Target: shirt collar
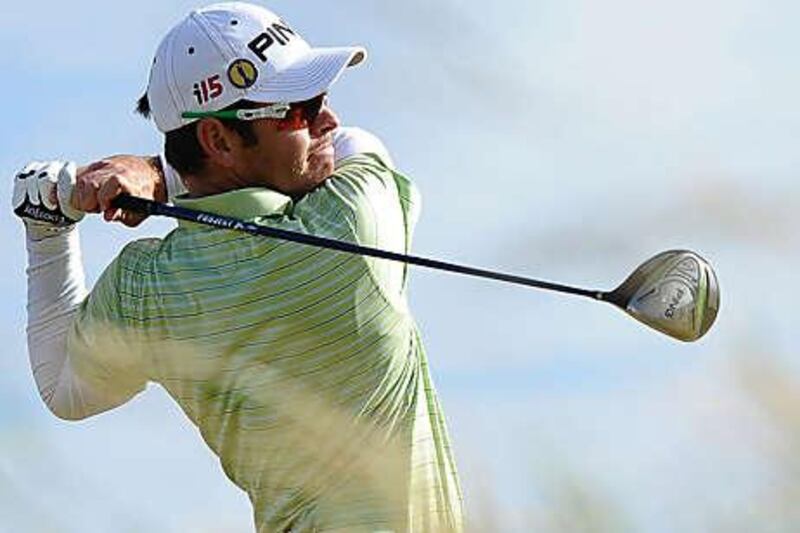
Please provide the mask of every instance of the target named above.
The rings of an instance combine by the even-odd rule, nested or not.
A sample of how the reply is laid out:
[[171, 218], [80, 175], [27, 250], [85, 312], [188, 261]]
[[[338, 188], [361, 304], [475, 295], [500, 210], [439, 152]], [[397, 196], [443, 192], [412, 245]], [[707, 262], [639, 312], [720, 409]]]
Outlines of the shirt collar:
[[[191, 198], [185, 195], [177, 196], [174, 200], [175, 205], [182, 207], [240, 219], [251, 223], [255, 218], [289, 214], [294, 204], [289, 196], [272, 190], [260, 188], [247, 188], [235, 190], [213, 195]], [[185, 227], [197, 227], [195, 223], [179, 220], [179, 225]]]

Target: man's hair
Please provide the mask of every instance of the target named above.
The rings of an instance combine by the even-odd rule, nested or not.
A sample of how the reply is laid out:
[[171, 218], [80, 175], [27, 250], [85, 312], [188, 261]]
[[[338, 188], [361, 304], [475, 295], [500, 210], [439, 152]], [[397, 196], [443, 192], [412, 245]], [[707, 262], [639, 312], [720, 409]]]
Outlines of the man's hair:
[[[167, 161], [179, 174], [194, 175], [201, 173], [204, 169], [207, 158], [197, 138], [197, 130], [198, 120], [179, 128], [165, 133], [164, 154]], [[223, 125], [239, 134], [243, 141], [245, 146], [252, 146], [258, 143], [252, 125], [249, 121], [231, 120], [222, 120]], [[136, 112], [145, 118], [151, 118], [151, 108], [147, 93], [139, 98], [136, 107]], [[264, 105], [245, 100], [240, 100], [224, 109], [242, 109], [259, 107]]]

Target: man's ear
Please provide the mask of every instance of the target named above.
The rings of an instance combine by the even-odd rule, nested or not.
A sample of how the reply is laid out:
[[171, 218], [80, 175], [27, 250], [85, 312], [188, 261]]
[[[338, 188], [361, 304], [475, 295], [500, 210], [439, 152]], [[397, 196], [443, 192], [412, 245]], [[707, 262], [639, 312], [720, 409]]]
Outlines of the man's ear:
[[225, 127], [221, 121], [215, 118], [206, 118], [199, 121], [197, 128], [197, 139], [209, 161], [225, 168], [230, 168], [234, 165], [238, 158], [238, 150], [239, 146], [238, 139], [233, 131]]

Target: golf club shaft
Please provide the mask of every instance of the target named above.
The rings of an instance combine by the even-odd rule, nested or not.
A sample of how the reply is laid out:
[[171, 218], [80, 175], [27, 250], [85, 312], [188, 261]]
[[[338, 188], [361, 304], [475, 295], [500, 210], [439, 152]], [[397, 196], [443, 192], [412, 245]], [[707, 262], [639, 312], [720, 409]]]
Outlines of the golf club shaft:
[[234, 230], [319, 247], [355, 254], [396, 261], [419, 266], [472, 276], [496, 280], [536, 288], [581, 296], [599, 300], [603, 300], [604, 293], [594, 290], [590, 290], [477, 268], [378, 249], [332, 239], [267, 226], [263, 226], [229, 217], [166, 204], [128, 195], [120, 195], [113, 202], [115, 207], [144, 214], [164, 216], [223, 229]]

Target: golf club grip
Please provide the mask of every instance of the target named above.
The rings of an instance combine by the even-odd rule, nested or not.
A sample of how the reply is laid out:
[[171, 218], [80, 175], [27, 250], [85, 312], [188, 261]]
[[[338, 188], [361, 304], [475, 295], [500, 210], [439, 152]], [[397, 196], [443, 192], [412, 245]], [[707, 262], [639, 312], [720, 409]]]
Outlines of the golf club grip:
[[240, 231], [256, 235], [280, 239], [297, 243], [399, 262], [456, 273], [507, 282], [545, 290], [549, 290], [597, 299], [603, 298], [598, 291], [584, 289], [507, 274], [410, 255], [403, 254], [313, 235], [256, 224], [224, 216], [161, 203], [146, 199], [123, 194], [115, 198], [112, 203], [116, 207], [148, 215], [158, 215], [223, 229]]

